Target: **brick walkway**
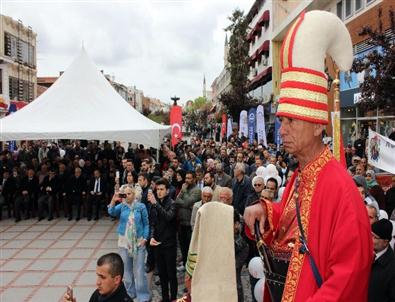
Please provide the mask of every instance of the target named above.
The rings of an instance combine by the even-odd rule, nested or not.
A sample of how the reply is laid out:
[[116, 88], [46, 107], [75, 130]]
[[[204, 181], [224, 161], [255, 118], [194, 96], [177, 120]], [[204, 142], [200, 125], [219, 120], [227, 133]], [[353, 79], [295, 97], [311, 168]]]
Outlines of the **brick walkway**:
[[[74, 288], [74, 292], [78, 302], [88, 301], [91, 294], [95, 288], [95, 275], [96, 261], [99, 256], [111, 252], [117, 252], [117, 241], [116, 228], [117, 224], [106, 217], [98, 221], [91, 221], [81, 220], [77, 222], [64, 219], [56, 219], [50, 222], [46, 221], [29, 220], [21, 221], [17, 224], [12, 220], [0, 220], [0, 302], [47, 302], [59, 301], [65, 290], [67, 285], [72, 284]], [[248, 283], [248, 272], [243, 271], [243, 280], [246, 302], [251, 301]], [[154, 285], [152, 302], [160, 301], [160, 289]], [[183, 287], [183, 274], [179, 274], [179, 289], [181, 297]]]

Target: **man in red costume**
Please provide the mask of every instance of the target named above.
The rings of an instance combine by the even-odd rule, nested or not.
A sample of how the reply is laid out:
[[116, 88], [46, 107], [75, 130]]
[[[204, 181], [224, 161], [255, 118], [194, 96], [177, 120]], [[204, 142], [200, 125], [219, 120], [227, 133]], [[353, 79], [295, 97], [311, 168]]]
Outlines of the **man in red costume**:
[[[244, 216], [248, 228], [247, 235], [254, 235], [254, 223], [259, 220], [259, 231], [264, 242], [265, 256], [272, 265], [271, 274], [265, 266], [266, 280], [264, 300], [273, 302], [354, 301], [367, 301], [367, 293], [369, 277], [372, 261], [372, 241], [369, 222], [364, 204], [353, 181], [346, 171], [322, 142], [322, 132], [328, 122], [327, 87], [327, 78], [324, 72], [324, 60], [326, 54], [330, 55], [341, 70], [349, 70], [352, 62], [352, 48], [349, 34], [343, 23], [333, 14], [321, 11], [312, 11], [300, 16], [292, 26], [283, 43], [281, 51], [281, 60], [282, 72], [280, 97], [277, 115], [281, 120], [280, 134], [286, 151], [298, 158], [299, 166], [285, 190], [281, 203], [276, 204], [266, 200], [261, 200], [256, 204], [246, 208]], [[303, 250], [303, 241], [300, 237], [302, 227], [308, 251]], [[299, 205], [301, 227], [298, 226], [296, 204]], [[318, 269], [314, 273], [314, 266]]]

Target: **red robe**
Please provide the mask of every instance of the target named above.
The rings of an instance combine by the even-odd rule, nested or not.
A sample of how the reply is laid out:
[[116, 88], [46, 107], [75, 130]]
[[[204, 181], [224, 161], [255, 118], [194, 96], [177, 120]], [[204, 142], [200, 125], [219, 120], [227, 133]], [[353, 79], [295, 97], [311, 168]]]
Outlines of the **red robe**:
[[[292, 253], [283, 294], [282, 302], [297, 301], [301, 302], [326, 301], [356, 301], [360, 302], [367, 301], [368, 283], [371, 267], [373, 252], [370, 226], [365, 206], [352, 179], [345, 170], [333, 157], [330, 151], [326, 148], [316, 159], [311, 162], [300, 172], [296, 172], [285, 190], [281, 203], [276, 204], [262, 199], [261, 203], [267, 210], [268, 218], [264, 236], [265, 242], [274, 250], [288, 250]], [[307, 255], [298, 253], [300, 245], [298, 237], [299, 232], [297, 226], [293, 188], [296, 177], [299, 177], [299, 201], [301, 205], [301, 215], [303, 227], [310, 251], [317, 265], [323, 281], [321, 288], [317, 287]], [[270, 295], [265, 290], [264, 301], [270, 301]], [[287, 244], [291, 241], [296, 242], [294, 246]]]

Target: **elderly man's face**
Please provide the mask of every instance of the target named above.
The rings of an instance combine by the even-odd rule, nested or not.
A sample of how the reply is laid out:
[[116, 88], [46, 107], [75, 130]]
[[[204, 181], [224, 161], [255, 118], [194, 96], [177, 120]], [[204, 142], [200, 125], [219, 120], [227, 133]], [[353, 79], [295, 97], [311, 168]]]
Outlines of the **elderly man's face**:
[[378, 218], [377, 217], [377, 213], [375, 209], [367, 206], [366, 207], [369, 219], [371, 225], [375, 222], [376, 222]]
[[204, 205], [206, 202], [210, 202], [211, 201], [213, 196], [212, 195], [211, 193], [207, 192], [202, 192], [201, 196], [202, 202]]
[[281, 123], [280, 134], [282, 138], [284, 147], [287, 152], [292, 154], [298, 157], [298, 155], [303, 155], [309, 151], [317, 135], [316, 125], [312, 123], [305, 121], [285, 117], [281, 117]]
[[232, 203], [232, 199], [229, 193], [225, 191], [226, 192], [220, 192], [219, 196], [220, 202], [224, 203], [228, 205], [231, 205]]

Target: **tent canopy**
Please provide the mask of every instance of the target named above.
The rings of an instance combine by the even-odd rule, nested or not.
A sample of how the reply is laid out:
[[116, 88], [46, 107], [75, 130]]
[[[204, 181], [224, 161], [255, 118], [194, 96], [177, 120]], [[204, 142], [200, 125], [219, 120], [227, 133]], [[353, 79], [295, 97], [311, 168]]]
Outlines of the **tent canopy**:
[[147, 118], [132, 107], [118, 94], [88, 56], [83, 47], [81, 52], [59, 79], [45, 92], [31, 103], [15, 113], [0, 119], [0, 141], [15, 140], [62, 139], [108, 140], [138, 143], [152, 147], [159, 148], [164, 136], [171, 131], [169, 126], [163, 126]]

